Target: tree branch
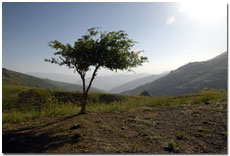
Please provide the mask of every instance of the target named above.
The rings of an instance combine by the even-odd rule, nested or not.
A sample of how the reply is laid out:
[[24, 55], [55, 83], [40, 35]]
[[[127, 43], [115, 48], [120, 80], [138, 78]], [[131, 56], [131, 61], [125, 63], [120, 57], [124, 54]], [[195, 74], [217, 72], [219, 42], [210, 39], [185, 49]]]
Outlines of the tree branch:
[[86, 92], [85, 91], [85, 74], [83, 73], [75, 66], [76, 70], [80, 76], [82, 80], [83, 88], [83, 94], [84, 96]]
[[91, 86], [94, 79], [96, 75], [97, 70], [99, 69], [100, 65], [97, 65], [93, 73], [89, 84], [87, 88], [86, 93], [87, 94]]

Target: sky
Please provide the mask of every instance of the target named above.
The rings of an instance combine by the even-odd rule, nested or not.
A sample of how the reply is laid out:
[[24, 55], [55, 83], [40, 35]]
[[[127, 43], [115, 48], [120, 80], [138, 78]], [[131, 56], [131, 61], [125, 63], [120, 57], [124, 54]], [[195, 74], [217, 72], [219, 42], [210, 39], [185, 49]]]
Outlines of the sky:
[[[49, 41], [57, 40], [65, 44], [68, 43], [72, 44], [79, 38], [86, 33], [87, 29], [94, 27], [101, 27], [101, 31], [113, 31], [124, 30], [128, 33], [130, 38], [138, 42], [133, 48], [133, 50], [144, 50], [143, 55], [148, 57], [149, 62], [145, 63], [140, 67], [133, 69], [137, 73], [159, 74], [166, 71], [174, 70], [190, 62], [203, 61], [210, 59], [226, 51], [227, 51], [227, 5], [224, 3], [200, 3], [189, 2], [180, 3], [164, 2], [131, 2], [125, 3], [119, 2], [111, 3], [101, 2], [49, 3], [22, 3], [4, 2], [2, 6], [2, 66], [12, 70], [25, 73], [30, 72], [53, 73], [73, 74], [73, 70], [43, 61], [46, 58], [51, 58], [55, 50], [48, 46]], [[101, 76], [116, 74], [108, 70], [101, 69], [98, 74]], [[117, 72], [120, 73], [128, 73], [126, 72]]]

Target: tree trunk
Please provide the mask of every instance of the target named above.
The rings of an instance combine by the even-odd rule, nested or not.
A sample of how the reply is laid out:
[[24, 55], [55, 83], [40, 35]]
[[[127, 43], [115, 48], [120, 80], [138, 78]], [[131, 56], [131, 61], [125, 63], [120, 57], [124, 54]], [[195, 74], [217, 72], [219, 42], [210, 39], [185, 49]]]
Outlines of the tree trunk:
[[88, 93], [94, 79], [96, 75], [98, 68], [99, 70], [100, 65], [97, 65], [95, 68], [95, 69], [92, 75], [91, 79], [87, 88], [86, 89], [85, 80], [85, 74], [83, 74], [79, 72], [79, 73], [81, 76], [83, 84], [83, 101], [82, 101], [80, 114], [85, 114], [87, 102], [88, 102]]
[[81, 109], [80, 114], [85, 114], [86, 107], [88, 98], [88, 97], [89, 96], [84, 94], [83, 97], [83, 101], [81, 105]]
[[87, 95], [85, 87], [85, 74], [83, 74], [79, 72], [80, 76], [81, 75], [83, 87], [83, 91], [82, 95], [83, 93], [83, 98], [81, 104], [81, 109], [80, 114], [85, 114], [86, 107], [87, 103]]
[[86, 103], [84, 103], [83, 105], [82, 103], [80, 114], [85, 114]]

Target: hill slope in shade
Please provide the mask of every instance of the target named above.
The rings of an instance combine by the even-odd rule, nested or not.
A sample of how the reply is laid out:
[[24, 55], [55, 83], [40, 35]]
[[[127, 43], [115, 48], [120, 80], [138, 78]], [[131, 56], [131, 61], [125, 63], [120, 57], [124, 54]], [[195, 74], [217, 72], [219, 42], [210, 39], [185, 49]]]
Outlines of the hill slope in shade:
[[[21, 73], [2, 68], [2, 75], [3, 85], [22, 85], [31, 87], [44, 88], [54, 89], [69, 90], [82, 90], [82, 86], [69, 83], [62, 82], [39, 78]], [[95, 91], [102, 92], [104, 91], [94, 88], [89, 89], [92, 91]]]
[[147, 83], [152, 82], [158, 79], [159, 78], [164, 76], [168, 74], [168, 72], [164, 72], [164, 73], [157, 75], [153, 74], [153, 75], [148, 76], [138, 79], [131, 81], [127, 83], [122, 84], [108, 91], [108, 92], [113, 93], [117, 93], [124, 92], [124, 91], [133, 89], [139, 86], [143, 85]]
[[[131, 73], [129, 74], [116, 74], [109, 76], [96, 76], [94, 80], [92, 85], [93, 87], [107, 91], [122, 84], [138, 79], [150, 75], [146, 73], [143, 73], [137, 74]], [[87, 78], [86, 80], [86, 84], [88, 84], [90, 80], [90, 78]], [[79, 81], [78, 80], [77, 84], [81, 84], [83, 82]]]
[[181, 67], [176, 70], [171, 72], [167, 75], [163, 77], [158, 79], [155, 81], [138, 87], [132, 90], [127, 90], [129, 91], [122, 92], [122, 94], [126, 94], [133, 95], [138, 94], [144, 91], [146, 91], [150, 94], [156, 96], [162, 96], [166, 95], [169, 96], [184, 95], [190, 93], [192, 93], [202, 88], [216, 88], [227, 89], [227, 76], [228, 58], [227, 51], [216, 57], [207, 61], [190, 63]]
[[49, 79], [51, 80], [63, 82], [77, 84], [76, 82], [82, 79], [80, 77], [78, 74], [72, 75], [65, 74], [53, 73], [42, 73], [32, 72], [28, 72], [30, 73], [26, 73], [26, 74], [37, 77], [45, 79]]

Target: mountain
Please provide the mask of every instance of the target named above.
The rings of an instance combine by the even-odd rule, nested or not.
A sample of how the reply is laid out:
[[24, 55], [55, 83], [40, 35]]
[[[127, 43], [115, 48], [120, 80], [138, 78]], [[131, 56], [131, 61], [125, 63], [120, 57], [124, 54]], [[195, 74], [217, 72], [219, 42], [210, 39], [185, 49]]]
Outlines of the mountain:
[[153, 74], [153, 75], [148, 76], [138, 79], [122, 84], [108, 91], [108, 92], [113, 93], [117, 93], [124, 92], [124, 91], [133, 89], [139, 86], [143, 85], [147, 83], [152, 82], [156, 80], [161, 77], [166, 76], [164, 75], [168, 74], [168, 72], [164, 72], [164, 73], [157, 75]]
[[[109, 76], [96, 76], [92, 84], [93, 87], [107, 91], [115, 87], [128, 82], [131, 81], [144, 77], [150, 75], [146, 73], [141, 73], [139, 74], [116, 74]], [[86, 78], [86, 84], [88, 84], [90, 80], [90, 78]], [[77, 83], [77, 84], [81, 84], [82, 82], [80, 79]]]
[[28, 72], [30, 73], [26, 73], [26, 74], [37, 77], [45, 79], [48, 79], [58, 81], [69, 83], [73, 83], [74, 84], [78, 81], [80, 80], [80, 76], [77, 75], [79, 74], [71, 75], [66, 74], [52, 73], [44, 73]]
[[[2, 68], [2, 79], [3, 85], [22, 85], [31, 87], [44, 88], [54, 89], [67, 90], [82, 90], [82, 86], [69, 83], [62, 82], [50, 80], [48, 79], [44, 79], [32, 76], [17, 72]], [[89, 89], [92, 91], [104, 92], [105, 91], [94, 88]]]
[[129, 91], [122, 92], [122, 94], [126, 94], [133, 95], [138, 94], [144, 91], [146, 91], [150, 94], [154, 96], [171, 96], [184, 95], [186, 94], [195, 92], [200, 89], [205, 88], [212, 88], [227, 89], [227, 76], [228, 60], [228, 56], [227, 52], [225, 52], [212, 59], [206, 61], [189, 63], [181, 67], [174, 71], [172, 71], [167, 75], [152, 82], [138, 87], [132, 90], [127, 90]]

